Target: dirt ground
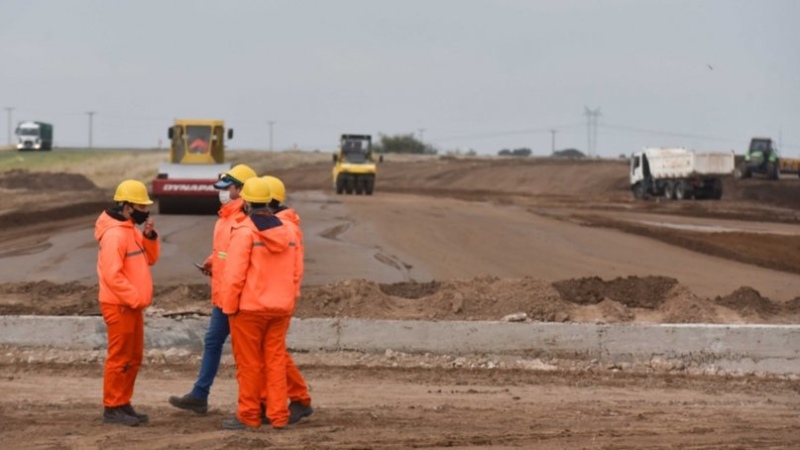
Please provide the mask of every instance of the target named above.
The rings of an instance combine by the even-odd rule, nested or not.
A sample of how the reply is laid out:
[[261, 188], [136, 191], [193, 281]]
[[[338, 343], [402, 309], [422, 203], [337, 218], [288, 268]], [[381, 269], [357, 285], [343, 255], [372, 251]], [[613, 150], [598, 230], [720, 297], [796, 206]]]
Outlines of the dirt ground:
[[[528, 321], [627, 323], [744, 323], [797, 324], [800, 314], [800, 179], [726, 181], [723, 201], [634, 202], [628, 190], [625, 161], [568, 161], [489, 158], [387, 157], [380, 170], [375, 196], [336, 196], [331, 190], [329, 155], [239, 153], [234, 158], [282, 178], [289, 189], [289, 203], [301, 213], [306, 240], [306, 276], [295, 316], [412, 320], [499, 320], [510, 314], [525, 313]], [[314, 388], [317, 414], [286, 432], [231, 433], [218, 430], [219, 422], [234, 411], [236, 385], [230, 360], [214, 391], [215, 408], [205, 417], [181, 414], [166, 405], [166, 397], [189, 390], [197, 369], [196, 359], [181, 364], [150, 361], [141, 375], [134, 401], [154, 417], [152, 425], [135, 430], [101, 426], [99, 415], [101, 360], [76, 356], [51, 357], [48, 349], [0, 349], [0, 438], [18, 448], [115, 448], [125, 444], [141, 448], [687, 448], [799, 448], [800, 442], [799, 388], [796, 379], [631, 373], [624, 368], [595, 365], [570, 370], [539, 361], [526, 370], [500, 364], [469, 365], [449, 355], [370, 355], [300, 354], [295, 357]], [[110, 182], [70, 166], [47, 172], [8, 170], [0, 173], [0, 314], [96, 315], [96, 246], [90, 233], [94, 219], [110, 198]], [[162, 239], [162, 259], [154, 269], [155, 297], [150, 313], [170, 317], [209, 313], [209, 288], [190, 263], [206, 256], [213, 216], [155, 216]]]

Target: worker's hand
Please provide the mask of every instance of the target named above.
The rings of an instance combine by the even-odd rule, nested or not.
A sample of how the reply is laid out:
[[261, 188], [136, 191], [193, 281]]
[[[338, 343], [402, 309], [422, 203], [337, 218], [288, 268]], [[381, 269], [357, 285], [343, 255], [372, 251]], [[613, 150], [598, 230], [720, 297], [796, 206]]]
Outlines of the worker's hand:
[[211, 261], [206, 261], [202, 266], [199, 264], [195, 264], [200, 271], [204, 273], [202, 274], [210, 277], [211, 275]]
[[152, 239], [154, 236], [155, 231], [154, 228], [154, 218], [150, 217], [148, 217], [145, 222], [144, 225], [143, 234], [148, 238]]

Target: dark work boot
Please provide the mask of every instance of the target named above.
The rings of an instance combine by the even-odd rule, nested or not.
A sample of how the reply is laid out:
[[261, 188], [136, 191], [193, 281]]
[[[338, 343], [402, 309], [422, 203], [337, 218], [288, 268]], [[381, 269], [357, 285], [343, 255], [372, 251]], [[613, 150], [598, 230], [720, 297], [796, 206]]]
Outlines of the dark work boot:
[[131, 404], [127, 404], [120, 407], [125, 413], [129, 415], [137, 418], [141, 424], [145, 424], [149, 423], [149, 416], [146, 414], [142, 414], [135, 411]]
[[127, 414], [122, 407], [104, 407], [103, 420], [105, 424], [116, 424], [133, 427], [139, 425], [140, 421], [137, 417]]
[[172, 396], [169, 399], [169, 403], [175, 407], [186, 410], [192, 411], [198, 414], [207, 414], [208, 404], [207, 400], [201, 400], [193, 397], [189, 394], [187, 394], [182, 397]]
[[258, 428], [249, 426], [240, 421], [235, 415], [233, 418], [228, 419], [224, 420], [222, 424], [222, 428], [226, 430], [238, 431], [249, 430], [255, 430]]
[[302, 418], [307, 417], [313, 414], [314, 410], [310, 405], [302, 405], [301, 403], [292, 401], [289, 405], [290, 418], [289, 419], [289, 424], [293, 424], [299, 422]]

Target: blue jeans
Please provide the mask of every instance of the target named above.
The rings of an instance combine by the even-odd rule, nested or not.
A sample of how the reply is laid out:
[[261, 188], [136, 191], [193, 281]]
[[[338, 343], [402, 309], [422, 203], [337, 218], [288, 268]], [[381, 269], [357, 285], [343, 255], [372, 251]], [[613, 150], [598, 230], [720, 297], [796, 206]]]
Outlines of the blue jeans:
[[209, 326], [206, 333], [204, 341], [204, 350], [198, 378], [190, 395], [194, 398], [202, 400], [207, 400], [214, 380], [218, 371], [222, 354], [222, 350], [226, 340], [230, 334], [230, 328], [228, 316], [224, 314], [220, 308], [213, 306]]

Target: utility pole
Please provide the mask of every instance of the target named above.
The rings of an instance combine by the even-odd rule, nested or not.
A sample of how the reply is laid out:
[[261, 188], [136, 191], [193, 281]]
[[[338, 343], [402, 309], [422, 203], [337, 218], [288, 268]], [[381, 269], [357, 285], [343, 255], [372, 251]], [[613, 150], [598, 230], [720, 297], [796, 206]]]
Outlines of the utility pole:
[[89, 125], [88, 132], [88, 145], [89, 149], [93, 149], [93, 116], [97, 113], [93, 111], [90, 111], [86, 113], [88, 116], [89, 120], [88, 125]]
[[587, 156], [591, 157], [596, 152], [597, 136], [597, 121], [599, 116], [601, 115], [599, 107], [593, 110], [587, 107], [586, 106], [584, 114], [587, 118]]
[[273, 125], [277, 122], [273, 121], [268, 121], [269, 127], [269, 150], [273, 152]]
[[419, 137], [420, 142], [423, 142], [424, 138], [424, 134], [425, 130], [424, 128], [420, 128], [418, 129]]
[[555, 137], [557, 130], [553, 129], [550, 130], [551, 136], [551, 154], [554, 154], [555, 152]]
[[7, 124], [8, 134], [7, 138], [8, 142], [8, 145], [12, 145], [12, 136], [11, 132], [12, 124], [12, 111], [16, 108], [14, 107], [7, 107], [3, 108], [7, 111]]

